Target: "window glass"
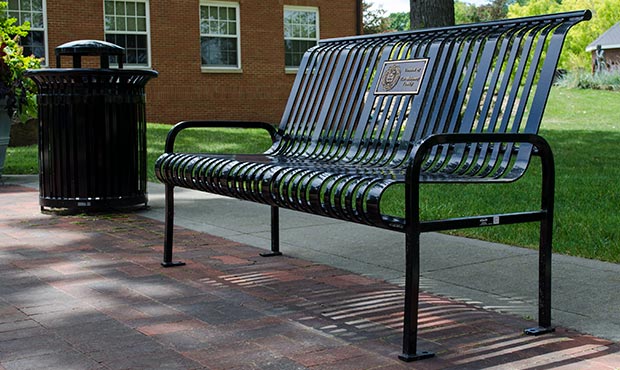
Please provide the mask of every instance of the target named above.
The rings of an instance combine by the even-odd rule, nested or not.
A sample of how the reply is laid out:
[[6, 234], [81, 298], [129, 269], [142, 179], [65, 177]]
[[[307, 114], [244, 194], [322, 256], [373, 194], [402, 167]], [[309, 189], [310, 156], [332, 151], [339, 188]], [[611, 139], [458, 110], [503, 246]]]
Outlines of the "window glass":
[[318, 43], [319, 35], [318, 9], [314, 8], [288, 7], [284, 7], [284, 34], [285, 56], [285, 66], [288, 68], [296, 68], [300, 65], [304, 52]]
[[239, 5], [234, 3], [223, 3], [203, 1], [200, 6], [200, 25], [201, 65], [206, 68], [240, 68], [241, 64], [239, 47], [240, 43], [239, 36], [239, 24], [238, 19]]
[[[125, 64], [129, 66], [150, 66], [149, 56], [148, 17], [147, 10], [148, 0], [129, 0], [125, 1], [111, 0], [104, 0], [104, 17], [105, 37], [106, 41], [116, 44], [125, 48]], [[117, 63], [116, 57], [111, 57], [111, 63]]]

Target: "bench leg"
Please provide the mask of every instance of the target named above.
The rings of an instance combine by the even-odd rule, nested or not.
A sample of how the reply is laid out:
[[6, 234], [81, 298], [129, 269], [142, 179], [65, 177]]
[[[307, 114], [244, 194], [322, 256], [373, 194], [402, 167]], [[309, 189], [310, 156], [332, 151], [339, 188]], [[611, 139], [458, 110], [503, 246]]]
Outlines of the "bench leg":
[[552, 259], [551, 236], [551, 228], [546, 220], [541, 221], [541, 236], [539, 256], [539, 291], [538, 314], [538, 327], [528, 328], [524, 330], [525, 334], [536, 336], [556, 331], [551, 325], [551, 269]]
[[281, 256], [282, 254], [279, 249], [279, 207], [275, 206], [271, 206], [271, 252], [260, 253], [260, 256], [265, 257]]
[[538, 327], [525, 329], [524, 333], [535, 336], [556, 331], [551, 324], [551, 277], [552, 255], [552, 216], [548, 215], [541, 223], [540, 229], [539, 262], [539, 291], [538, 314]]
[[418, 317], [419, 303], [419, 297], [420, 263], [420, 232], [406, 232], [406, 267], [405, 290], [404, 320], [403, 337], [403, 352], [399, 357], [402, 361], [409, 362], [430, 358], [434, 356], [434, 352], [424, 351], [417, 352]]
[[523, 330], [527, 334], [536, 336], [556, 331], [551, 324], [551, 299], [552, 271], [552, 230], [554, 214], [554, 191], [555, 181], [553, 157], [550, 148], [544, 147], [541, 153], [543, 181], [542, 182], [541, 209], [545, 211], [545, 215], [540, 224], [539, 261], [539, 291], [538, 314], [538, 327], [530, 328]]
[[172, 262], [173, 242], [174, 213], [174, 186], [166, 184], [165, 187], [165, 224], [164, 247], [164, 251], [163, 262], [160, 264], [164, 267], [172, 267], [185, 265], [185, 263], [180, 261]]

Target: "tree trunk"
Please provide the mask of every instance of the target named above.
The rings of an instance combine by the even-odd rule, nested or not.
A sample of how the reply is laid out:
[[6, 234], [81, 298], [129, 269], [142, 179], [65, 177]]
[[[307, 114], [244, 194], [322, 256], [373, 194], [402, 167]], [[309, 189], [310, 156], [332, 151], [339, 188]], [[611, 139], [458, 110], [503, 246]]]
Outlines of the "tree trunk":
[[455, 21], [454, 14], [454, 0], [410, 0], [410, 9], [411, 29], [416, 29], [449, 26], [454, 25]]

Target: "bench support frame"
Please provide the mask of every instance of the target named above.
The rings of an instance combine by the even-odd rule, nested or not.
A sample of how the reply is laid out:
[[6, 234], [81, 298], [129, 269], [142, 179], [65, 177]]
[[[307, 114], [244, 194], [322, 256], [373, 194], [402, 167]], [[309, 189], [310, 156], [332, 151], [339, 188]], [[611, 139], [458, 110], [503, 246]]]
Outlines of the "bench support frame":
[[183, 266], [187, 263], [180, 261], [172, 261], [173, 243], [174, 214], [174, 186], [166, 183], [165, 188], [165, 224], [164, 247], [164, 256], [161, 265], [166, 268], [171, 267]]
[[[221, 121], [184, 121], [173, 127], [168, 135], [164, 154], [156, 161], [156, 175], [166, 186], [164, 256], [162, 266], [182, 266], [184, 262], [173, 262], [174, 185], [263, 203], [271, 207], [271, 250], [261, 256], [280, 256], [279, 207], [317, 214], [404, 233], [406, 252], [402, 360], [407, 362], [432, 357], [434, 353], [418, 350], [417, 342], [420, 299], [420, 235], [426, 232], [522, 223], [539, 222], [538, 301], [538, 326], [524, 330], [526, 334], [537, 335], [553, 332], [551, 324], [551, 273], [555, 175], [553, 155], [548, 144], [538, 133], [566, 33], [575, 23], [592, 18], [589, 10], [426, 30], [325, 40], [305, 53], [279, 128], [260, 122]], [[542, 161], [541, 201], [524, 212], [494, 214], [420, 221], [420, 183], [471, 183], [506, 184], [519, 180], [528, 168], [533, 155]], [[274, 145], [257, 159], [251, 156], [211, 157], [205, 154], [174, 153], [175, 136], [182, 130], [191, 127], [264, 128], [271, 136]], [[414, 97], [397, 90], [385, 95], [379, 88], [391, 91], [401, 79], [400, 66], [393, 64], [390, 73], [377, 72], [391, 61], [409, 62], [421, 58], [427, 61], [427, 77], [410, 75], [404, 76], [421, 82]], [[381, 214], [380, 200], [386, 189], [395, 184], [405, 184], [405, 218]]]
[[[403, 350], [399, 358], [407, 362], [420, 360], [435, 356], [433, 352], [417, 350], [420, 273], [420, 234], [424, 232], [479, 227], [481, 219], [496, 219], [500, 225], [528, 222], [540, 222], [538, 327], [524, 329], [525, 334], [537, 336], [555, 331], [551, 324], [551, 281], [552, 235], [555, 177], [554, 160], [550, 146], [541, 136], [529, 134], [475, 134], [475, 138], [470, 134], [439, 134], [431, 136], [420, 145], [407, 171], [405, 186], [406, 221], [404, 230], [405, 236], [406, 261], [403, 343]], [[424, 160], [424, 154], [435, 146], [448, 143], [473, 142], [497, 142], [506, 141], [532, 144], [536, 149], [536, 154], [541, 158], [542, 170], [541, 209], [537, 211], [428, 221], [421, 221], [419, 216], [420, 202], [420, 177]], [[162, 266], [167, 267], [184, 266], [185, 262], [173, 261], [174, 186], [165, 184], [165, 223], [164, 254]], [[279, 207], [271, 205], [271, 251], [259, 254], [265, 257], [280, 256], [279, 219]]]
[[271, 252], [265, 252], [259, 254], [263, 257], [268, 257], [281, 256], [282, 254], [279, 247], [280, 243], [279, 236], [279, 207], [275, 206], [271, 206]]

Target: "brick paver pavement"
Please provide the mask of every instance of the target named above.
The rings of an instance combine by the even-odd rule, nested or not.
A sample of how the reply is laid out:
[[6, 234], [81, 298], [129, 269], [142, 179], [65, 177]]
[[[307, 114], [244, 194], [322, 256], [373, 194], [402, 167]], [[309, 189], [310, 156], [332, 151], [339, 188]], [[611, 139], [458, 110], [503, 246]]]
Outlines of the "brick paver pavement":
[[258, 249], [201, 233], [182, 229], [176, 231], [176, 257], [187, 262], [185, 267], [166, 269], [159, 267], [163, 224], [133, 214], [61, 216], [40, 214], [36, 191], [16, 186], [0, 186], [0, 369], [343, 369], [482, 369], [620, 369], [620, 344], [559, 328], [554, 334], [537, 337], [523, 336], [520, 329], [534, 324], [518, 317], [487, 311], [477, 307], [430, 294], [422, 294], [419, 348], [437, 352], [436, 358], [406, 365], [396, 359], [400, 348], [403, 291], [400, 287], [327, 266], [287, 257], [260, 258]]

